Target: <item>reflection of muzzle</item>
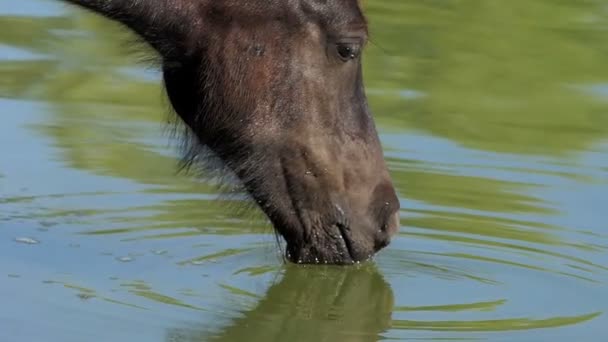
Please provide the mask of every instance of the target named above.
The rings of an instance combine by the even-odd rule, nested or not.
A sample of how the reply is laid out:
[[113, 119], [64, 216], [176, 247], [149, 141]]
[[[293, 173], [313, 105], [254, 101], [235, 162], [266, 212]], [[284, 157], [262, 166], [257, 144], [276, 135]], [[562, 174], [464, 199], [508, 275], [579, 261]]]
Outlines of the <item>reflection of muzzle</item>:
[[206, 332], [197, 333], [195, 327], [191, 330], [183, 331], [175, 329], [169, 332], [167, 340], [177, 342], [213, 341], [376, 341], [380, 339], [380, 334], [390, 327], [394, 300], [392, 290], [372, 264], [360, 267], [344, 268], [328, 266], [308, 267], [288, 265], [283, 278], [269, 289], [264, 297], [253, 310], [246, 312], [212, 337]]

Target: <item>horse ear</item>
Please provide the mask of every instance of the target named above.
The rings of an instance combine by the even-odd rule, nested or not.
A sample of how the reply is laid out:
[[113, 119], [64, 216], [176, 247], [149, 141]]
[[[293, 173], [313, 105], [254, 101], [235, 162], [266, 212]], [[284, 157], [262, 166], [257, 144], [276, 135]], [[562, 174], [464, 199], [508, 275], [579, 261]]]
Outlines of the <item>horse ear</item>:
[[63, 0], [94, 12], [107, 18], [121, 23], [133, 31], [155, 49], [166, 60], [176, 59], [187, 54], [190, 33], [197, 22], [191, 23], [191, 17], [187, 14], [196, 13], [195, 3], [182, 0]]

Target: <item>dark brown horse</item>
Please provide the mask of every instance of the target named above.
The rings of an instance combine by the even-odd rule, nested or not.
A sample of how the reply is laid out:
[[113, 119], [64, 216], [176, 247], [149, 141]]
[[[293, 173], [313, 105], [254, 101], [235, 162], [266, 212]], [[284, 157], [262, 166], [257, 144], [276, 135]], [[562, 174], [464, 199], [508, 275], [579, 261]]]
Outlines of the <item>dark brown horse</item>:
[[64, 0], [88, 9], [124, 25], [155, 49], [161, 58], [164, 83], [171, 105], [193, 136], [195, 145], [206, 147], [236, 175], [287, 243], [286, 256], [294, 262], [345, 264], [366, 260], [387, 245], [399, 226], [399, 202], [387, 169], [373, 119], [368, 108], [362, 80], [361, 52], [367, 41], [367, 24], [357, 0]]

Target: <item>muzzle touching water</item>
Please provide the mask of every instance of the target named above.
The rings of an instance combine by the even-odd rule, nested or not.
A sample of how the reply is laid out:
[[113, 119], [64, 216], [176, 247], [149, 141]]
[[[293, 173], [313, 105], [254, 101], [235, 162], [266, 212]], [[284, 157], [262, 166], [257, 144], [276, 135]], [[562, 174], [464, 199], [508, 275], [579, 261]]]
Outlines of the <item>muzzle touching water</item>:
[[360, 167], [342, 167], [355, 164], [353, 160], [348, 163], [335, 163], [330, 166], [320, 153], [314, 153], [308, 148], [300, 147], [297, 154], [291, 149], [287, 149], [290, 153], [284, 155], [274, 170], [268, 168], [267, 179], [263, 187], [273, 191], [263, 196], [264, 191], [251, 191], [258, 196], [258, 202], [269, 217], [277, 231], [287, 241], [286, 255], [289, 260], [295, 263], [316, 264], [351, 264], [367, 260], [390, 243], [392, 236], [399, 230], [399, 201], [384, 163], [357, 163]]

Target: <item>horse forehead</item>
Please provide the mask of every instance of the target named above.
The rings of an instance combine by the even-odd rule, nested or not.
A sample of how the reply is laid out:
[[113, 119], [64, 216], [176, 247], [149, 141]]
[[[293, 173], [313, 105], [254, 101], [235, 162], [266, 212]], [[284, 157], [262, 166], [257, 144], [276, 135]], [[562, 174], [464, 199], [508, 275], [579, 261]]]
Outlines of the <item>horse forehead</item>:
[[326, 25], [347, 26], [357, 26], [362, 27], [366, 26], [366, 22], [360, 7], [359, 0], [300, 0], [296, 3], [299, 3], [299, 7], [310, 20], [318, 21]]
[[366, 27], [366, 21], [359, 4], [360, 0], [283, 0], [279, 1], [273, 0], [250, 0], [245, 2], [241, 0], [228, 0], [218, 1], [212, 0], [210, 1], [202, 1], [198, 12], [210, 17], [231, 21], [243, 21], [266, 22], [270, 19], [278, 19], [293, 25], [304, 22], [316, 22], [328, 27], [335, 26], [353, 26]]

